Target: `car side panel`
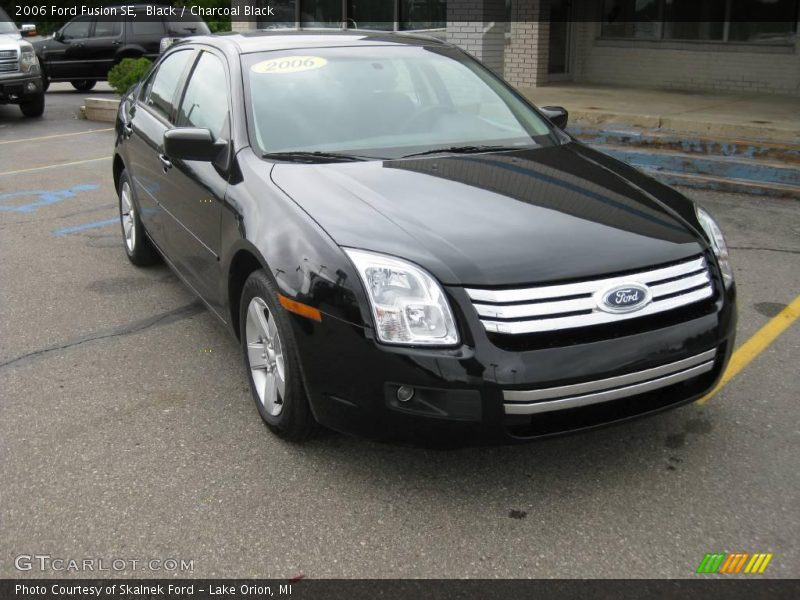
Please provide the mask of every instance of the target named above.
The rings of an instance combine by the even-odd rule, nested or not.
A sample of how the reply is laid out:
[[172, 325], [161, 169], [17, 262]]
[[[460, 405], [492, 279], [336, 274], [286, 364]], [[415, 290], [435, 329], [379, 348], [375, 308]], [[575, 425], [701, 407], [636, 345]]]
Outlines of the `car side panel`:
[[135, 197], [139, 206], [140, 217], [147, 232], [162, 249], [166, 247], [164, 219], [165, 215], [158, 200], [163, 191], [163, 169], [158, 157], [163, 151], [163, 136], [168, 126], [138, 103], [132, 110], [130, 124], [133, 131], [126, 144], [128, 160], [127, 167], [132, 178]]

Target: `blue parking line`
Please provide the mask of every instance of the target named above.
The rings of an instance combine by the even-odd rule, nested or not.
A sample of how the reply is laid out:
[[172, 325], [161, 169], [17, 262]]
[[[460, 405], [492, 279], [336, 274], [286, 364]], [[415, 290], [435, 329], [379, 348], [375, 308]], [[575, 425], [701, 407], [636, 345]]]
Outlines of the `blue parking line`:
[[[0, 212], [33, 212], [41, 207], [53, 204], [75, 196], [76, 193], [96, 190], [99, 186], [95, 184], [83, 184], [60, 190], [38, 190], [8, 193], [0, 194]], [[36, 200], [27, 204], [22, 205], [6, 204], [6, 202], [15, 200], [20, 198], [31, 198]]]
[[51, 231], [52, 234], [61, 236], [89, 229], [98, 228], [114, 224], [119, 224], [119, 218], [114, 218], [112, 219], [102, 220], [83, 224]]

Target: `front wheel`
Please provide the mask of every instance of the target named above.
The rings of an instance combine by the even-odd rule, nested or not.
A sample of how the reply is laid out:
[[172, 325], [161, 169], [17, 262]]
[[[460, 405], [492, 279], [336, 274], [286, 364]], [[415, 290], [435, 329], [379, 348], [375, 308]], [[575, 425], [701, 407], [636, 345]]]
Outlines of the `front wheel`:
[[278, 303], [277, 288], [262, 269], [252, 273], [245, 283], [241, 296], [240, 311], [240, 334], [245, 365], [252, 395], [262, 419], [273, 432], [286, 440], [298, 442], [309, 438], [316, 428], [316, 422], [311, 412], [301, 379], [296, 345], [287, 313]]
[[94, 88], [97, 82], [93, 80], [80, 80], [71, 82], [71, 84], [76, 90], [84, 92], [89, 91]]
[[139, 266], [147, 266], [159, 262], [159, 256], [147, 237], [136, 208], [133, 196], [131, 182], [126, 170], [120, 174], [118, 191], [119, 201], [119, 209], [125, 252], [132, 264]]
[[43, 115], [45, 108], [45, 95], [43, 93], [31, 98], [27, 98], [19, 105], [21, 111], [25, 117], [32, 118], [40, 117]]

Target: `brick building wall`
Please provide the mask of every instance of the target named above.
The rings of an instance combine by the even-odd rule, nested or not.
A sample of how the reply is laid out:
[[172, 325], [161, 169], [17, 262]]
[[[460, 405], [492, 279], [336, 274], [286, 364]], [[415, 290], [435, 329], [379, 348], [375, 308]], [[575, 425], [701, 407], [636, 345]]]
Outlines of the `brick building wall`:
[[446, 40], [457, 45], [473, 55], [498, 74], [503, 74], [504, 66], [505, 34], [505, 13], [500, 9], [504, 7], [495, 0], [448, 0], [447, 9], [447, 26]]
[[574, 81], [592, 83], [703, 91], [740, 92], [800, 95], [800, 47], [761, 47], [757, 46], [670, 42], [616, 41], [599, 39], [600, 22], [575, 23], [575, 40]]
[[505, 47], [504, 64], [504, 77], [517, 87], [534, 87], [548, 82], [547, 66], [548, 62], [549, 24], [547, 20], [547, 9], [546, 2], [542, 0], [528, 0], [524, 2], [516, 2], [512, 6], [509, 40]]
[[[233, 20], [231, 24], [231, 30], [235, 32], [243, 33], [257, 28], [255, 21]], [[238, 6], [243, 7], [246, 5], [255, 5], [255, 0], [231, 0], [231, 7], [233, 8]], [[243, 8], [239, 9], [243, 11]]]

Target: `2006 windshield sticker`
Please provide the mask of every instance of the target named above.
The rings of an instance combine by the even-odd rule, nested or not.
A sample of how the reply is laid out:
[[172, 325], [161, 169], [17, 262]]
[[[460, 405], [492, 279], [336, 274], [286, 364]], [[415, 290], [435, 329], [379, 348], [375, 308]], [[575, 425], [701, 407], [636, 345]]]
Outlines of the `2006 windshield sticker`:
[[294, 73], [318, 69], [326, 66], [328, 61], [325, 58], [313, 56], [288, 56], [260, 62], [251, 67], [251, 71], [262, 74], [285, 74]]

